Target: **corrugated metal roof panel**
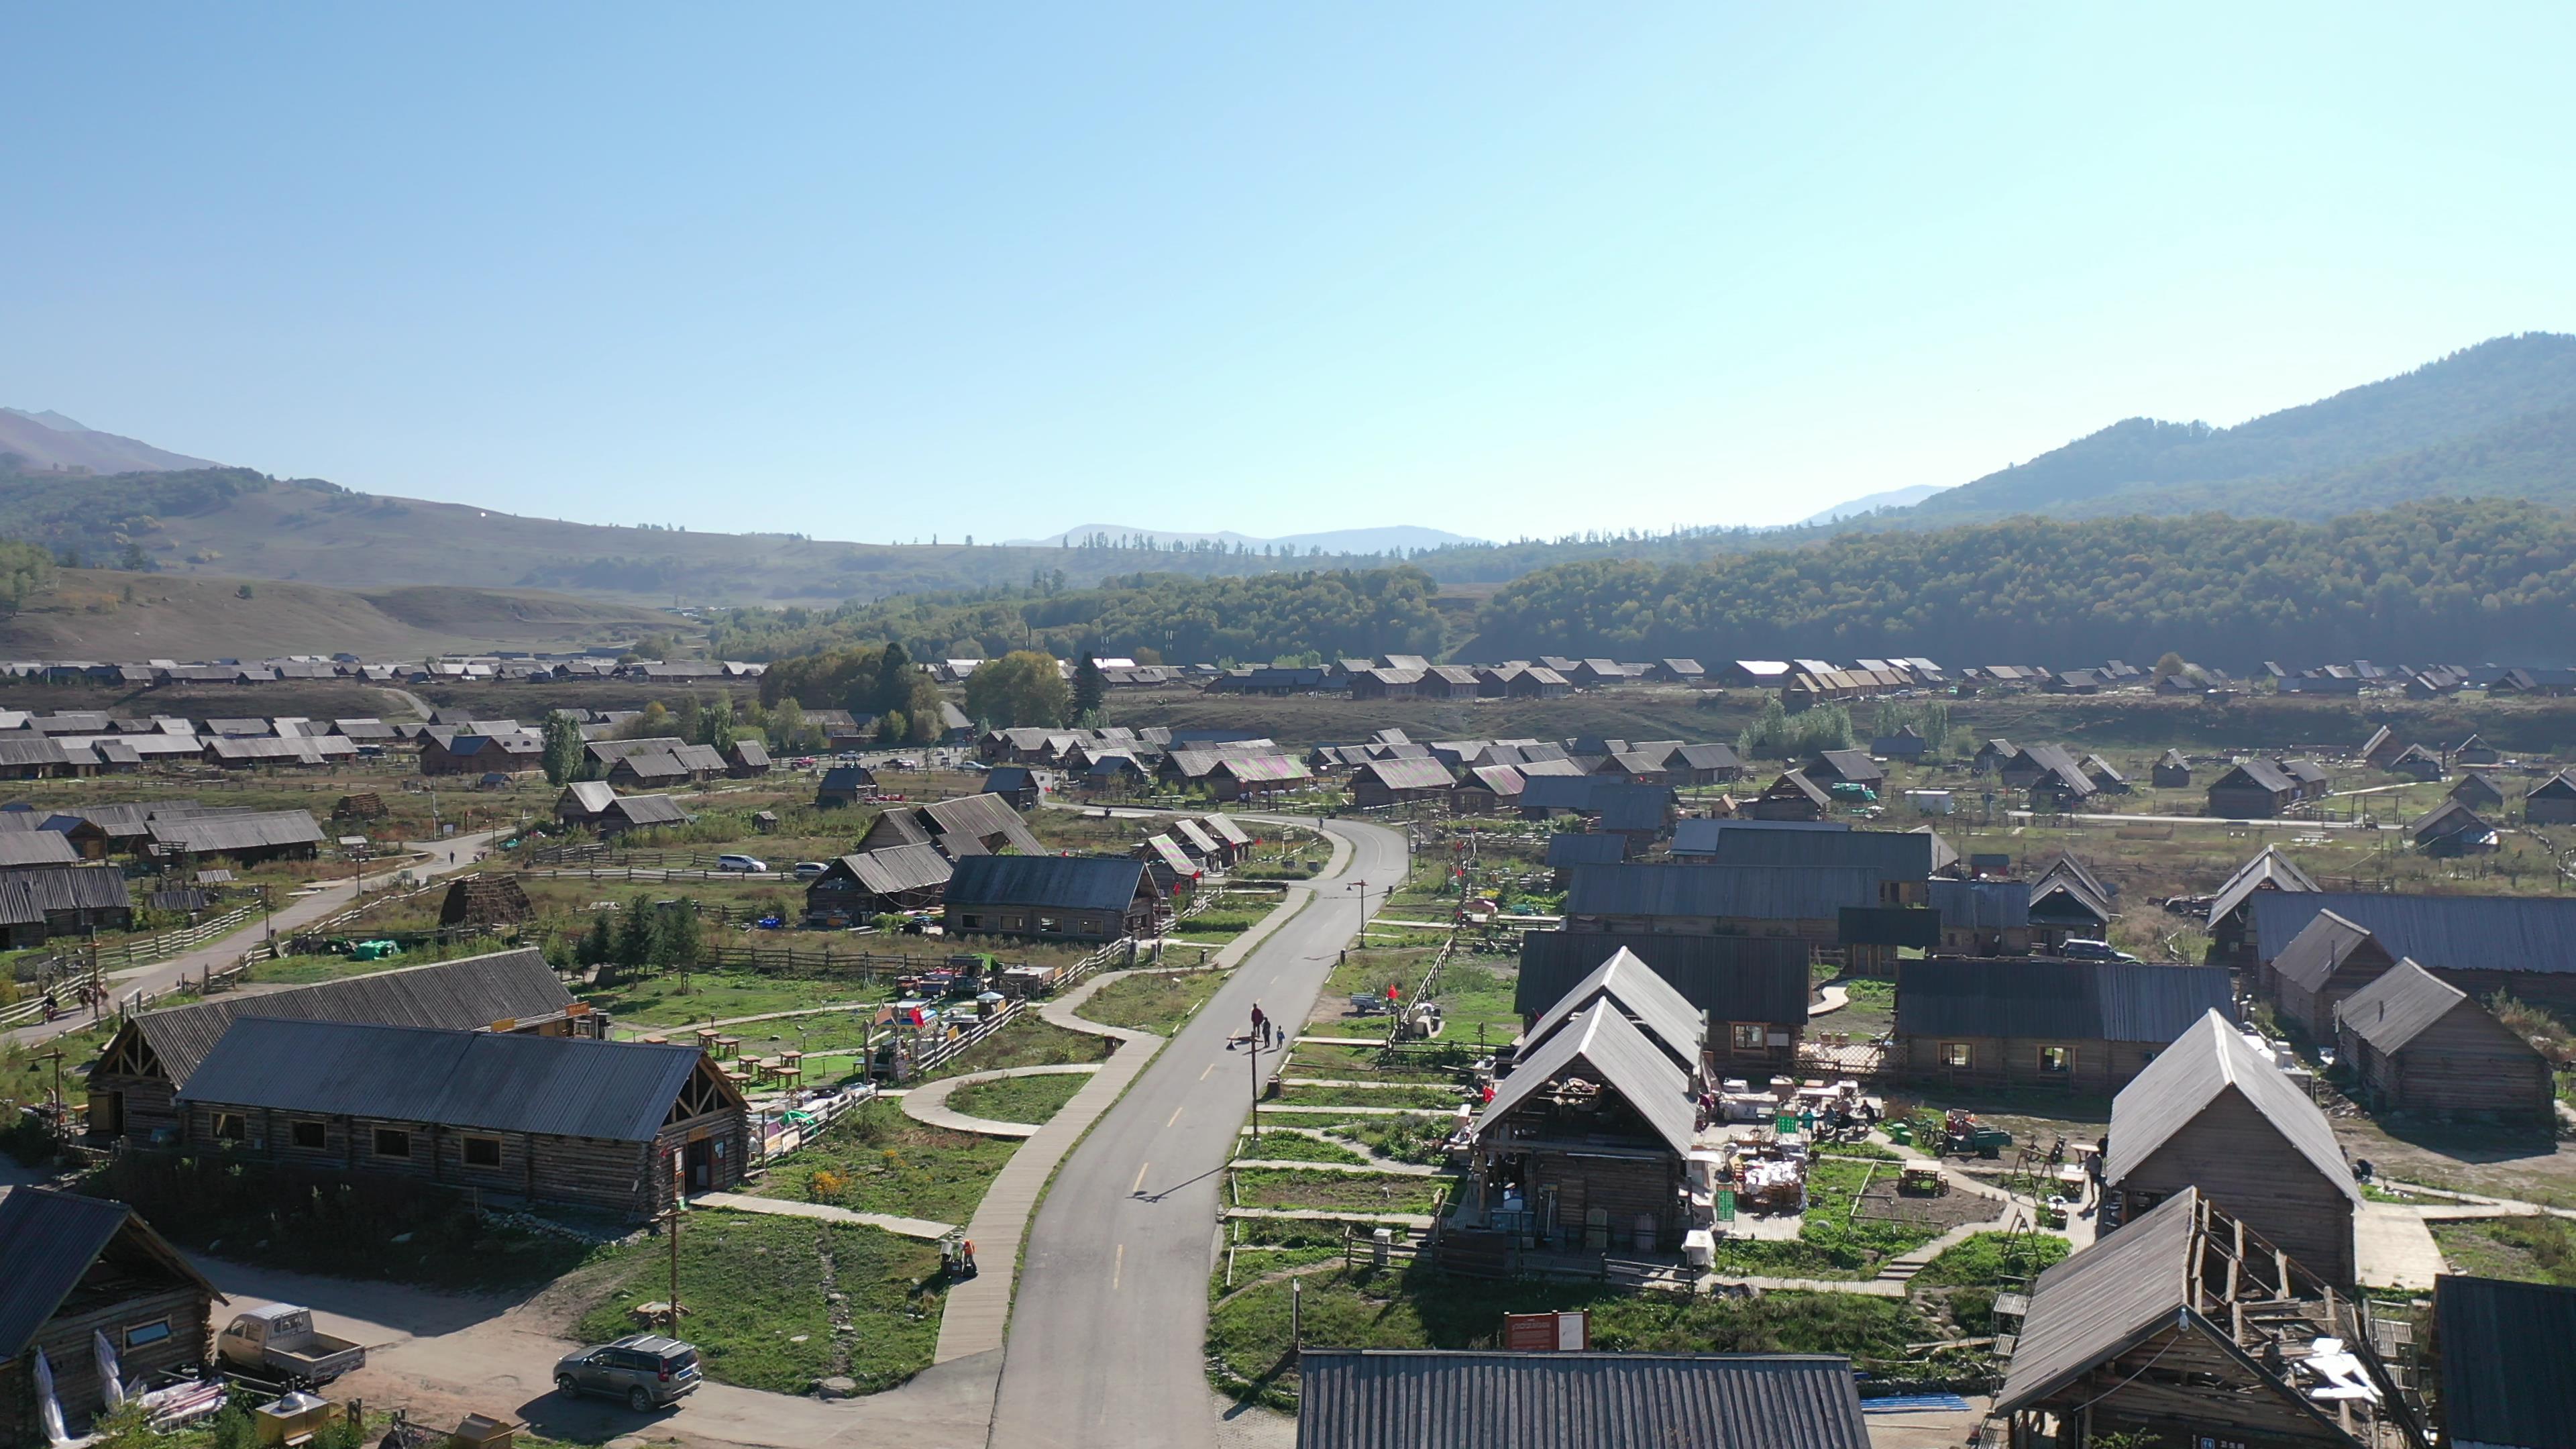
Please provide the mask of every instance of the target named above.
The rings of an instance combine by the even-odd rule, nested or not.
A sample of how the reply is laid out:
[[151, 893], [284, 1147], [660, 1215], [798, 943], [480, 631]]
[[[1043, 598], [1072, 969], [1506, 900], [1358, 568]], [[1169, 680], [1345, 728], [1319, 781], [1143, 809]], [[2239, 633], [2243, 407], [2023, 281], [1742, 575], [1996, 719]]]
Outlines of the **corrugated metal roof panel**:
[[694, 1046], [246, 1016], [238, 1017], [179, 1094], [179, 1100], [631, 1142], [653, 1140], [704, 1053]]
[[237, 1016], [249, 1015], [455, 1028], [482, 1027], [503, 1019], [528, 1019], [561, 1014], [574, 1000], [536, 949], [521, 949], [358, 976], [264, 995], [225, 994], [199, 1003], [141, 1014], [134, 1023], [174, 1084], [183, 1085]]
[[2199, 1201], [2197, 1190], [2187, 1188], [2128, 1225], [2044, 1272], [2036, 1282], [2006, 1378], [1994, 1401], [1997, 1413], [2008, 1413], [2030, 1405], [2169, 1324], [2188, 1306], [2187, 1276]]
[[1011, 905], [1077, 910], [1124, 911], [1141, 890], [1143, 863], [1127, 857], [980, 856], [956, 861], [945, 899], [950, 905], [969, 907]]
[[2371, 933], [2392, 956], [2411, 957], [2431, 970], [2468, 969], [2562, 973], [2576, 972], [2576, 898], [2552, 897], [2317, 893], [2255, 895], [2253, 921], [2260, 948], [2277, 962], [2278, 943], [2293, 942], [2318, 913], [2329, 910]]
[[1569, 915], [1719, 917], [1778, 920], [1835, 919], [1842, 908], [1878, 906], [1880, 875], [1863, 869], [1752, 866], [1623, 864], [1573, 866], [1566, 907]]
[[1559, 833], [1549, 836], [1545, 864], [1553, 868], [1565, 868], [1579, 864], [1617, 863], [1626, 859], [1628, 842], [1624, 836], [1607, 833]]
[[1987, 930], [2025, 928], [2031, 924], [2031, 884], [2017, 881], [1959, 881], [1936, 877], [1928, 882], [1930, 906], [1941, 915], [1944, 927]]
[[239, 815], [156, 818], [149, 823], [152, 840], [167, 848], [207, 854], [235, 850], [320, 843], [325, 833], [309, 811], [295, 810]]
[[1810, 1000], [1810, 949], [1804, 942], [1780, 939], [1544, 931], [1523, 934], [1514, 1010], [1526, 1017], [1541, 1013], [1617, 952], [1629, 952], [1650, 967], [1696, 1009], [1719, 1021], [1804, 1023]]
[[1611, 1002], [1601, 1000], [1555, 1031], [1506, 1077], [1476, 1119], [1473, 1131], [1480, 1139], [1512, 1110], [1578, 1065], [1623, 1099], [1676, 1156], [1691, 1149], [1696, 1121], [1696, 1101], [1691, 1090], [1692, 1078]]
[[2576, 1449], [2576, 1352], [2576, 1288], [2446, 1275], [2436, 1279], [2435, 1308], [2442, 1367], [2442, 1405], [2447, 1442], [2456, 1445], [2512, 1446], [2516, 1449]]
[[2232, 1003], [2229, 971], [2219, 966], [2176, 966], [2094, 961], [1935, 958], [1899, 962], [1897, 984], [1897, 1031], [1908, 1036], [1964, 1036], [2135, 1042], [2164, 1047], [2212, 1011], [2225, 1011]]
[[1519, 1353], [1309, 1349], [1302, 1355], [1298, 1449], [1674, 1449], [1867, 1449], [1869, 1438], [1848, 1359], [1819, 1355], [1672, 1355], [1633, 1353]]
[[1718, 865], [1865, 868], [1882, 879], [1923, 880], [1931, 875], [1935, 850], [1933, 836], [1912, 831], [1820, 830], [1773, 831], [1736, 829], [1717, 831], [1705, 858]]
[[2206, 922], [2213, 927], [2256, 895], [2272, 891], [2310, 893], [2319, 891], [2313, 880], [2274, 846], [2267, 845], [2224, 883], [2213, 899]]
[[886, 847], [840, 858], [851, 874], [864, 888], [883, 896], [945, 884], [954, 870], [950, 862], [931, 844], [911, 844]]
[[2327, 1118], [2311, 1099], [2270, 1061], [2259, 1055], [2218, 1010], [2212, 1010], [2153, 1061], [2115, 1097], [2104, 1171], [2105, 1183], [2118, 1184], [2231, 1087], [2274, 1127], [2288, 1145], [2357, 1205], [2362, 1199]]

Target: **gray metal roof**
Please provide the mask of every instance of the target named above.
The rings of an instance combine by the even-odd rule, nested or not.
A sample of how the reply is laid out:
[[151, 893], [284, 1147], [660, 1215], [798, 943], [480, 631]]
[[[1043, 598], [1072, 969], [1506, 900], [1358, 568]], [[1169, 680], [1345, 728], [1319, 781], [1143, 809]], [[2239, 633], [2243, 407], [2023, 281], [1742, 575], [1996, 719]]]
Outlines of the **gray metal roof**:
[[293, 810], [241, 815], [154, 818], [149, 826], [152, 839], [166, 848], [203, 853], [320, 843], [326, 835], [309, 811]]
[[1674, 856], [1707, 856], [1715, 852], [1720, 836], [1731, 831], [1760, 832], [1849, 832], [1852, 827], [1848, 821], [1769, 821], [1740, 818], [1714, 819], [1692, 818], [1676, 822], [1669, 850]]
[[107, 865], [36, 866], [0, 872], [0, 923], [33, 924], [44, 920], [48, 911], [111, 910], [129, 908], [133, 903], [123, 871]]
[[953, 873], [953, 865], [930, 844], [912, 844], [887, 847], [840, 857], [835, 866], [866, 889], [881, 896], [945, 885]]
[[2411, 957], [2431, 969], [2480, 969], [2558, 974], [2576, 972], [2576, 897], [2409, 895], [2389, 893], [2265, 894], [2254, 898], [2253, 922], [2262, 951], [2270, 955], [2303, 931], [2318, 912], [2330, 910], [2370, 932], [2393, 957]]
[[990, 837], [1001, 836], [1002, 843], [1033, 856], [1043, 854], [1047, 848], [1036, 838], [1015, 808], [1004, 797], [986, 792], [933, 802], [918, 808], [936, 834], [972, 836], [991, 845]]
[[574, 1000], [536, 949], [520, 949], [363, 975], [262, 995], [229, 993], [189, 1005], [144, 1013], [133, 1022], [173, 1083], [184, 1086], [236, 1017], [248, 1015], [454, 1028], [484, 1027], [501, 1020], [523, 1020], [561, 1014]]
[[2392, 1054], [2401, 1050], [2417, 1036], [2469, 999], [2464, 992], [2436, 977], [2410, 959], [2400, 959], [2395, 966], [2337, 1004], [2337, 1019], [2380, 1052]]
[[2174, 1324], [2189, 1305], [2188, 1272], [2199, 1199], [2197, 1189], [2187, 1188], [2129, 1224], [2045, 1271], [2037, 1280], [2004, 1383], [1995, 1400], [1995, 1412], [2009, 1413], [2047, 1397], [2088, 1370]]
[[0, 868], [77, 864], [83, 858], [65, 834], [40, 828], [42, 817], [35, 812], [25, 812], [37, 816], [38, 828], [0, 832]]
[[1848, 1359], [1823, 1355], [1699, 1355], [1306, 1349], [1301, 1356], [1297, 1449], [1744, 1449], [1868, 1449], [1869, 1437]]
[[1866, 869], [1751, 866], [1618, 864], [1572, 866], [1566, 910], [1569, 915], [1726, 917], [1783, 920], [1836, 918], [1841, 908], [1878, 906], [1881, 875]]
[[1543, 1012], [1611, 956], [1626, 953], [1645, 963], [1696, 1010], [1715, 1020], [1788, 1024], [1805, 1022], [1811, 997], [1809, 946], [1802, 941], [1744, 936], [1693, 936], [1614, 932], [1528, 931], [1523, 935], [1513, 1009], [1526, 1018]]
[[2276, 975], [2312, 993], [2324, 984], [2356, 948], [2372, 939], [2369, 931], [2331, 910], [2319, 911], [2287, 946], [2281, 948], [2273, 962]]
[[1702, 858], [1719, 865], [1865, 868], [1883, 879], [1923, 880], [1934, 870], [1935, 837], [1912, 831], [1853, 830], [1837, 831], [1772, 831], [1735, 829], [1717, 831]]
[[1675, 1063], [1610, 1001], [1599, 1001], [1559, 1029], [1504, 1079], [1476, 1119], [1474, 1134], [1480, 1138], [1516, 1107], [1577, 1067], [1620, 1096], [1675, 1154], [1686, 1154], [1692, 1146], [1697, 1115], [1691, 1075]]
[[1361, 765], [1358, 772], [1373, 777], [1380, 785], [1391, 790], [1446, 790], [1455, 783], [1449, 769], [1436, 758], [1374, 759]]
[[2025, 881], [1959, 881], [1936, 877], [1928, 882], [1930, 906], [1940, 914], [1944, 928], [1998, 930], [2028, 927], [2031, 922], [2031, 886]]
[[129, 1228], [140, 1236], [144, 1249], [162, 1258], [175, 1276], [192, 1280], [220, 1301], [221, 1295], [125, 1204], [43, 1187], [23, 1186], [0, 1195], [0, 1364], [15, 1360], [62, 1305], [113, 1239]]
[[2227, 1010], [2232, 1001], [2229, 971], [2223, 966], [2176, 966], [2098, 961], [1932, 958], [1898, 963], [1896, 1031], [1905, 1036], [1988, 1037], [2133, 1042], [2165, 1047], [2210, 1012]]
[[1076, 910], [1125, 911], [1142, 888], [1143, 864], [1135, 859], [1114, 857], [976, 856], [956, 861], [944, 900], [952, 906], [976, 907], [1006, 905]]
[[2271, 793], [2287, 793], [2295, 790], [2298, 784], [2281, 766], [2272, 761], [2257, 758], [2240, 762], [2213, 784], [2213, 789], [2234, 784], [2248, 784]]
[[1615, 833], [1557, 833], [1549, 837], [1544, 864], [1554, 868], [1565, 868], [1580, 864], [1598, 864], [1617, 863], [1627, 859], [1628, 838]]
[[1686, 1070], [1695, 1068], [1705, 1044], [1705, 1017], [1693, 1004], [1636, 955], [1619, 948], [1542, 1014], [1520, 1041], [1517, 1054], [1525, 1056], [1539, 1049], [1580, 1012], [1606, 997], [1647, 1034], [1664, 1045]]
[[568, 804], [583, 814], [598, 815], [618, 798], [613, 787], [602, 781], [577, 781], [567, 784], [558, 798], [558, 808]]
[[641, 794], [616, 797], [606, 811], [624, 819], [629, 825], [641, 827], [684, 823], [691, 819], [674, 796], [662, 794]]
[[440, 1125], [634, 1142], [654, 1139], [704, 1054], [694, 1046], [326, 1021], [278, 1019], [245, 1015], [237, 1018], [178, 1095], [180, 1101], [390, 1119]]
[[1206, 829], [1229, 844], [1239, 847], [1252, 845], [1253, 838], [1230, 817], [1222, 814], [1211, 814], [1200, 818]]
[[2435, 1310], [2442, 1369], [2442, 1413], [2447, 1443], [2457, 1446], [2510, 1446], [2514, 1449], [2576, 1449], [2576, 1352], [2576, 1287], [2444, 1275], [2436, 1279]]
[[2280, 892], [2314, 893], [2319, 889], [2311, 878], [2275, 846], [2266, 845], [2263, 850], [2238, 869], [2214, 896], [2206, 922], [2213, 927], [2259, 893]]
[[2325, 1115], [2299, 1086], [2255, 1050], [2220, 1012], [2213, 1009], [2162, 1052], [2115, 1098], [2104, 1170], [2105, 1182], [2119, 1183], [2227, 1092], [2234, 1091], [2271, 1124], [2285, 1142], [2357, 1205], [2362, 1199]]

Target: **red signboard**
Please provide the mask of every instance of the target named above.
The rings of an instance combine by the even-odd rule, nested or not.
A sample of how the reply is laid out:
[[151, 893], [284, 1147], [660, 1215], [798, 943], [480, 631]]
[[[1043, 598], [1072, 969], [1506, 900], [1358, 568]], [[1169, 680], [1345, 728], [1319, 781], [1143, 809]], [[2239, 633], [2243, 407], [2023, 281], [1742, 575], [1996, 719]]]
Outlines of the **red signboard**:
[[1503, 1347], [1512, 1352], [1588, 1351], [1589, 1346], [1589, 1314], [1584, 1311], [1505, 1315]]

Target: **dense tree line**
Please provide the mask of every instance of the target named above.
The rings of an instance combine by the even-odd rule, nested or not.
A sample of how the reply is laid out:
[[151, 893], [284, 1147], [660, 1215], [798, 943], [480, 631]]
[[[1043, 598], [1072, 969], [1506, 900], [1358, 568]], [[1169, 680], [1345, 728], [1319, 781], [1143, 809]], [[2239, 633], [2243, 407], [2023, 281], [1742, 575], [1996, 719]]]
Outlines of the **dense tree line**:
[[1324, 658], [1381, 651], [1435, 653], [1442, 647], [1445, 630], [1434, 600], [1438, 586], [1427, 574], [1408, 565], [1367, 571], [1311, 570], [1213, 579], [1147, 573], [1113, 579], [1097, 589], [1033, 588], [903, 596], [828, 610], [741, 610], [726, 615], [713, 626], [713, 652], [727, 658], [780, 659], [895, 640], [919, 657], [994, 657], [1014, 649], [1035, 648], [1066, 658], [1087, 652], [1181, 660], [1258, 659], [1311, 651]]
[[1845, 536], [1820, 547], [1750, 553], [1683, 568], [1604, 559], [1544, 570], [1505, 586], [1487, 606], [1478, 656], [1605, 653], [1621, 657], [1925, 654], [1954, 664], [2156, 656], [2169, 648], [2205, 662], [2244, 667], [2266, 658], [2479, 659], [2509, 655], [2538, 660], [2567, 654], [2576, 598], [2576, 517], [2525, 503], [2492, 501], [2416, 504], [2314, 524], [2208, 516], [2060, 522], [2026, 518], [1932, 532], [1887, 532]]

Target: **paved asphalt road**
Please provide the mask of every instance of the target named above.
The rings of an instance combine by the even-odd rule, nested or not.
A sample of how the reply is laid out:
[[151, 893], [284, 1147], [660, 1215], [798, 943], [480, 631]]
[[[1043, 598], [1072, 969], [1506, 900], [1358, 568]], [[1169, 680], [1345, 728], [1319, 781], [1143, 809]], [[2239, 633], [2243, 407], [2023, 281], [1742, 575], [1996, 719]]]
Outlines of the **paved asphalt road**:
[[1032, 1227], [1011, 1324], [991, 1439], [993, 1446], [1208, 1449], [1217, 1431], [1203, 1365], [1208, 1280], [1215, 1246], [1220, 1175], [1249, 1107], [1253, 1067], [1246, 1048], [1229, 1047], [1228, 1036], [1245, 1031], [1253, 1004], [1286, 1023], [1303, 1022], [1341, 950], [1406, 868], [1406, 838], [1384, 827], [1336, 820], [1325, 827], [1350, 840], [1354, 851], [1342, 873], [1317, 882], [1312, 900], [1262, 944], [1162, 1053], [1062, 1168]]

